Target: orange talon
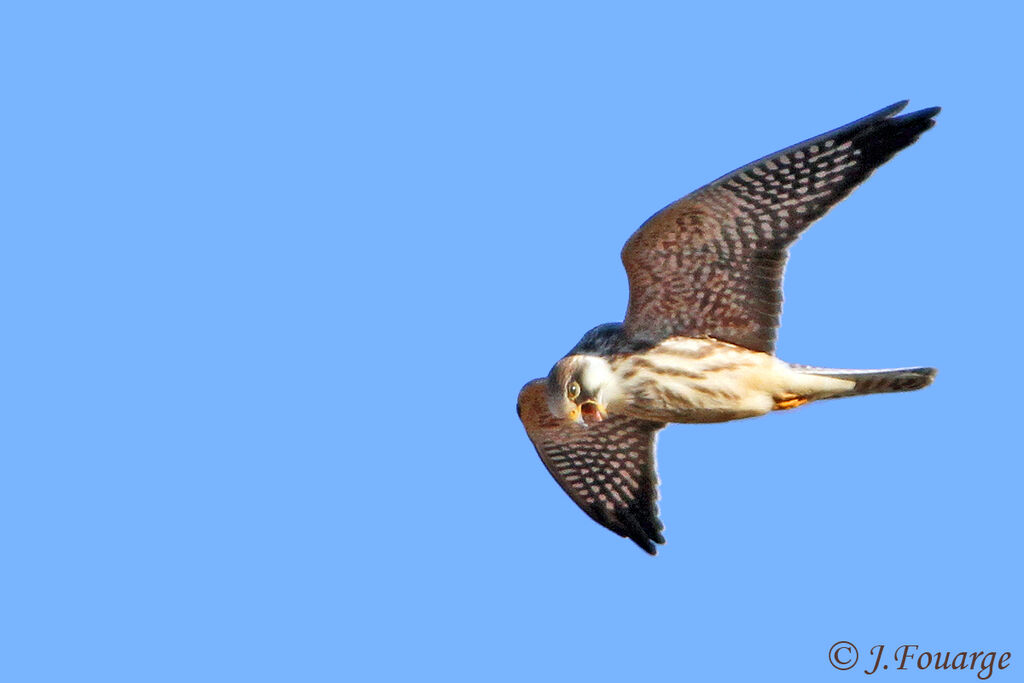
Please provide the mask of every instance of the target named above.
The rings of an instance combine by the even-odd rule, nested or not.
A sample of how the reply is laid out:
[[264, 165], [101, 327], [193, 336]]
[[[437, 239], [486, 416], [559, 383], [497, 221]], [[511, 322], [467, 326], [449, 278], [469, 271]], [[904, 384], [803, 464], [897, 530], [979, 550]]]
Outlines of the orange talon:
[[799, 407], [809, 402], [809, 399], [798, 396], [791, 395], [776, 401], [775, 408], [777, 410], [786, 410]]

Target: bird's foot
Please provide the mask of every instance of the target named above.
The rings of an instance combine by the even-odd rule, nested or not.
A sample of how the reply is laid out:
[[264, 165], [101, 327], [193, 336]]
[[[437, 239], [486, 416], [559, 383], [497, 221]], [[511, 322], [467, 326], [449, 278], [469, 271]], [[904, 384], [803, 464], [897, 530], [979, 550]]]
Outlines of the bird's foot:
[[777, 410], [786, 410], [799, 407], [809, 402], [809, 399], [796, 395], [784, 395], [784, 396], [777, 398], [774, 409]]

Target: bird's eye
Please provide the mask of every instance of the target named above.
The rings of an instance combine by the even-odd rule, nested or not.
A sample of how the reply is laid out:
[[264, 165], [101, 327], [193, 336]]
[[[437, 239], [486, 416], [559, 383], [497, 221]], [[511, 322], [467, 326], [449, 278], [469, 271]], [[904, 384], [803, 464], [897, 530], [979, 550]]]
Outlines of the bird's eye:
[[581, 391], [581, 387], [579, 383], [574, 381], [568, 385], [567, 390], [567, 395], [570, 400], [574, 400], [579, 397]]

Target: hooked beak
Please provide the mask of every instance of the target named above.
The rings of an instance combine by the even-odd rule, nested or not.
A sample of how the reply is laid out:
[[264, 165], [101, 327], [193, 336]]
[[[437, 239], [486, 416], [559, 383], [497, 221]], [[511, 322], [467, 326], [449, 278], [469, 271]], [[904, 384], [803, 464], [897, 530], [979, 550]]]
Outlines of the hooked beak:
[[574, 407], [569, 416], [570, 419], [578, 423], [590, 425], [595, 424], [607, 418], [608, 415], [606, 407], [594, 400], [590, 399]]

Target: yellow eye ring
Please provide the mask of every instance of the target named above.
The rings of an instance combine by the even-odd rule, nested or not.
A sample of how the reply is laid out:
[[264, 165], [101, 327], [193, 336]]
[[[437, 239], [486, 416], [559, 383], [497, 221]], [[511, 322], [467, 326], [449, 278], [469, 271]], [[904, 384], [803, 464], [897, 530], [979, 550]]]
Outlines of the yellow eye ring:
[[581, 387], [579, 383], [574, 381], [568, 385], [567, 390], [567, 395], [570, 400], [574, 400], [578, 398], [581, 393]]

